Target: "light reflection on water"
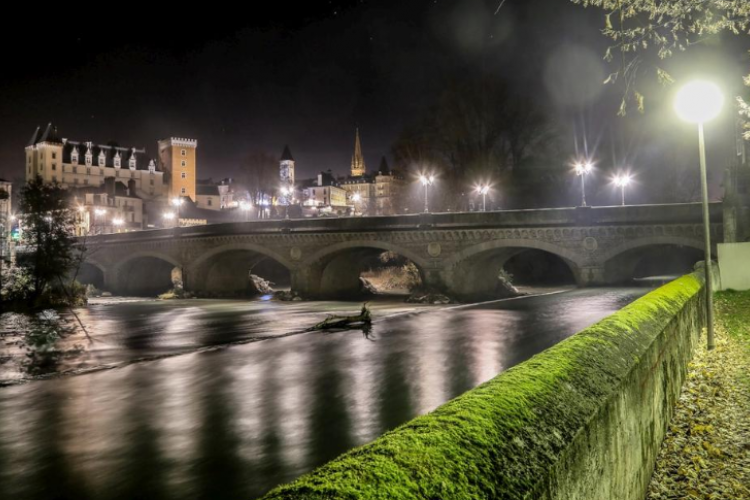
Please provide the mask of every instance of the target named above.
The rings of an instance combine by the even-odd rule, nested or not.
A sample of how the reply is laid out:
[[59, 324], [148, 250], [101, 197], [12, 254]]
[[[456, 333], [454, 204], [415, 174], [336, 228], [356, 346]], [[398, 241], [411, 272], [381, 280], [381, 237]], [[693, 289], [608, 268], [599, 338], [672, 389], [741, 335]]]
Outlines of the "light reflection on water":
[[[288, 481], [359, 444], [365, 443], [416, 415], [430, 410], [605, 316], [644, 293], [644, 289], [596, 289], [475, 306], [409, 314], [375, 323], [370, 341], [357, 330], [333, 334], [309, 333], [234, 346], [228, 349], [193, 353], [84, 375], [32, 382], [0, 389], [0, 498], [124, 498], [253, 498], [284, 481]], [[240, 309], [229, 315], [219, 312], [230, 306], [207, 302], [174, 304], [153, 302], [144, 304], [118, 304], [90, 312], [86, 319], [95, 337], [108, 338], [103, 359], [134, 355], [281, 331], [258, 322], [258, 316]], [[308, 318], [312, 305], [308, 304], [282, 320], [285, 325]]]

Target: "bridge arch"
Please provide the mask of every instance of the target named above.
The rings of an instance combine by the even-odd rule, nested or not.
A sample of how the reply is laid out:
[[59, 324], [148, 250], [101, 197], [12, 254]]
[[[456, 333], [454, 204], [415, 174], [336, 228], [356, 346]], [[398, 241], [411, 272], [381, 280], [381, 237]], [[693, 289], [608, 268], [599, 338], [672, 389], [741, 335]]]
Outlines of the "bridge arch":
[[252, 243], [246, 243], [239, 242], [225, 244], [211, 249], [203, 253], [188, 266], [185, 277], [188, 289], [201, 294], [234, 296], [248, 293], [249, 279], [249, 273], [255, 274], [276, 284], [283, 288], [291, 285], [291, 278], [290, 274], [294, 266], [289, 260], [266, 247]]
[[380, 257], [385, 252], [390, 252], [407, 260], [416, 266], [420, 283], [428, 282], [428, 263], [425, 258], [413, 251], [386, 241], [360, 240], [352, 240], [331, 245], [314, 253], [302, 262], [301, 267], [307, 270], [302, 288], [301, 293], [322, 298], [354, 298], [361, 294], [362, 290], [361, 274], [370, 268], [377, 265]]
[[86, 259], [81, 263], [79, 268], [71, 271], [71, 279], [73, 274], [78, 282], [84, 285], [92, 285], [101, 290], [105, 289], [106, 277], [106, 267], [99, 263], [91, 259]]
[[629, 283], [634, 279], [652, 276], [678, 275], [690, 272], [693, 268], [695, 263], [705, 258], [705, 246], [701, 240], [688, 238], [663, 236], [639, 240], [627, 241], [605, 253], [602, 257], [604, 269], [604, 278], [607, 283]]
[[[581, 284], [585, 281], [581, 275], [583, 265], [581, 254], [545, 241], [522, 239], [502, 239], [482, 242], [463, 249], [447, 260], [446, 270], [446, 282], [451, 291], [459, 297], [484, 299], [502, 295], [503, 291], [498, 282], [498, 276], [502, 270], [515, 274], [516, 282], [520, 280], [522, 284], [538, 284], [533, 279], [529, 282], [523, 282], [524, 278], [531, 279], [537, 270], [546, 278], [540, 281], [550, 284], [554, 283]], [[513, 270], [505, 269], [508, 263], [520, 264]], [[523, 276], [516, 275], [516, 269], [521, 269]]]
[[173, 270], [181, 267], [181, 263], [169, 254], [155, 251], [139, 251], [129, 255], [114, 265], [111, 271], [112, 275], [107, 285], [113, 292], [123, 295], [148, 296], [154, 296], [173, 288], [172, 274]]

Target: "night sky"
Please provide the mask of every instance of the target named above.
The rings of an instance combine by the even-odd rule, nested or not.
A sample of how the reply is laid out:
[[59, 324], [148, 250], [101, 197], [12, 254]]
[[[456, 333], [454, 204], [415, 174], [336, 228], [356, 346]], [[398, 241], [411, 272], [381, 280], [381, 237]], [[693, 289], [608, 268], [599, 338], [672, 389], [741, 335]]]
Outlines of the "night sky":
[[[506, 0], [496, 13], [500, 1], [465, 0], [359, 1], [308, 2], [299, 7], [278, 1], [248, 15], [183, 8], [112, 15], [86, 10], [36, 17], [20, 38], [9, 28], [3, 32], [4, 66], [0, 95], [0, 176], [15, 180], [23, 175], [23, 148], [37, 125], [55, 122], [62, 137], [143, 147], [154, 156], [158, 139], [170, 136], [196, 138], [199, 142], [199, 178], [234, 176], [246, 153], [260, 149], [278, 155], [288, 143], [297, 161], [298, 179], [326, 169], [345, 174], [351, 158], [355, 127], [359, 125], [368, 168], [374, 169], [403, 128], [432, 103], [445, 83], [455, 76], [486, 73], [500, 75], [521, 92], [529, 93], [545, 103], [564, 127], [565, 140], [607, 148], [595, 154], [650, 167], [662, 157], [653, 139], [668, 131], [686, 132], [667, 108], [666, 90], [653, 89], [646, 116], [615, 117], [622, 89], [601, 84], [611, 68], [601, 58], [607, 42], [599, 32], [603, 22], [601, 11], [581, 8], [563, 0]], [[750, 67], [742, 49], [748, 48], [747, 37], [725, 43], [717, 40], [666, 63], [678, 78], [692, 76], [695, 67], [721, 75], [730, 91], [739, 91], [740, 75]], [[728, 116], [707, 133], [714, 160], [714, 179], [732, 155], [732, 119]]]

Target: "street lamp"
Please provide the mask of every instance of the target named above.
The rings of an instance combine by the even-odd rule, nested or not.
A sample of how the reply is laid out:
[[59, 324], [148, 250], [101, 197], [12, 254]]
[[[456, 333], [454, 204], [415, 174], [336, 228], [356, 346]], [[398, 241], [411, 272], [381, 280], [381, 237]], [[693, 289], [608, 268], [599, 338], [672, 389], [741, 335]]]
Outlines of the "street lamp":
[[240, 203], [240, 207], [239, 207], [245, 214], [244, 218], [247, 223], [248, 220], [248, 216], [249, 212], [252, 207], [252, 203], [245, 201], [241, 201]]
[[580, 162], [575, 164], [575, 173], [581, 177], [582, 187], [582, 206], [587, 206], [586, 202], [585, 193], [585, 176], [593, 170], [593, 164], [589, 161], [584, 162]]
[[176, 225], [179, 226], [180, 221], [181, 217], [181, 207], [184, 201], [181, 197], [176, 197], [171, 200], [171, 204], [177, 208], [177, 221]]
[[617, 174], [613, 180], [615, 185], [621, 189], [621, 203], [623, 207], [625, 204], [625, 188], [632, 182], [632, 177], [628, 174]]
[[167, 221], [174, 227], [174, 223], [173, 222], [175, 218], [175, 216], [174, 212], [166, 212], [163, 214], [163, 218]]
[[488, 185], [482, 185], [484, 186], [480, 186], [476, 187], [476, 191], [477, 193], [482, 195], [483, 203], [483, 212], [486, 211], [486, 195], [488, 194], [489, 190], [490, 189]]
[[434, 175], [427, 176], [422, 174], [419, 178], [420, 182], [421, 182], [425, 189], [424, 201], [425, 203], [425, 208], [424, 212], [427, 213], [429, 212], [428, 207], [428, 188], [433, 184], [435, 179]]
[[675, 111], [680, 118], [690, 123], [698, 124], [700, 166], [705, 252], [706, 310], [707, 314], [707, 349], [714, 349], [713, 303], [712, 299], [713, 287], [711, 276], [711, 246], [706, 163], [704, 129], [703, 124], [719, 115], [723, 106], [724, 97], [718, 86], [710, 82], [702, 81], [694, 81], [681, 88], [677, 94], [674, 104]]
[[356, 216], [357, 210], [357, 204], [361, 201], [361, 197], [360, 193], [355, 193], [352, 195], [352, 199], [354, 203], [354, 214], [352, 215]]
[[116, 228], [116, 232], [119, 232], [119, 227], [123, 225], [124, 222], [123, 219], [119, 218], [114, 218], [112, 222], [113, 222], [113, 224]]

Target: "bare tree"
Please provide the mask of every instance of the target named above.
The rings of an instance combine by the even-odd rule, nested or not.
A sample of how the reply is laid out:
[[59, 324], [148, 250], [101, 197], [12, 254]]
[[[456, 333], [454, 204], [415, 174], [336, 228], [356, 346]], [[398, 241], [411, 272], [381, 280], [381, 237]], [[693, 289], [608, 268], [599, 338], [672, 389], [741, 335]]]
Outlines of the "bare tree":
[[240, 176], [240, 181], [248, 191], [250, 199], [254, 206], [259, 207], [262, 201], [266, 198], [272, 196], [278, 186], [279, 178], [279, 163], [276, 157], [264, 151], [256, 150], [250, 152], [246, 157], [243, 163]]
[[543, 157], [556, 132], [553, 125], [538, 102], [512, 92], [504, 82], [492, 77], [485, 77], [481, 79], [450, 83], [432, 108], [414, 125], [406, 129], [393, 147], [393, 153], [398, 166], [438, 173], [441, 178], [442, 209], [465, 209], [468, 202], [467, 193], [475, 183], [495, 182], [512, 177], [514, 171], [522, 168], [535, 157]]

